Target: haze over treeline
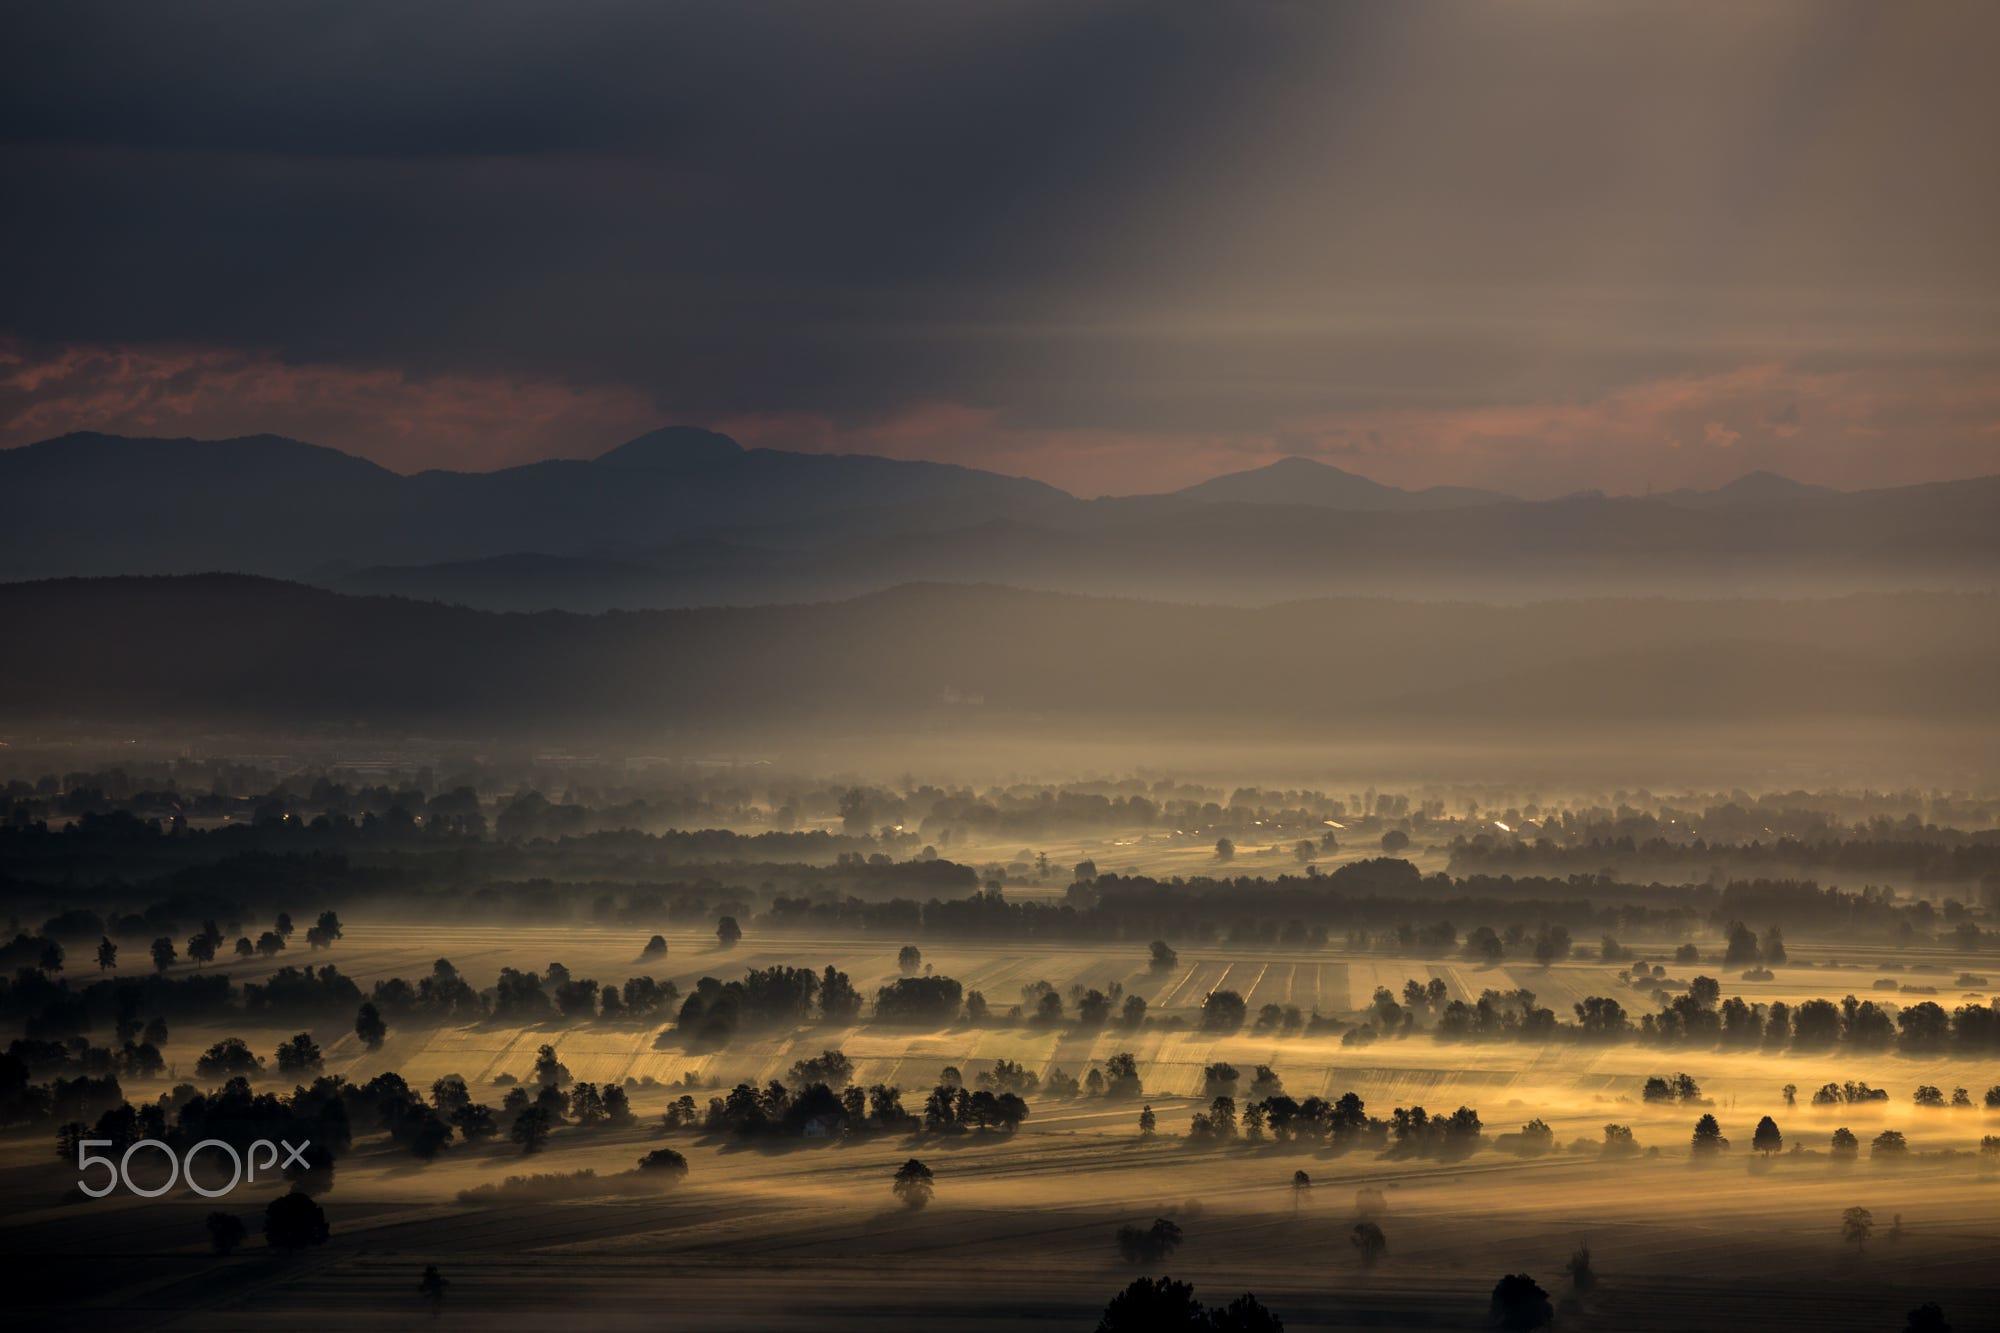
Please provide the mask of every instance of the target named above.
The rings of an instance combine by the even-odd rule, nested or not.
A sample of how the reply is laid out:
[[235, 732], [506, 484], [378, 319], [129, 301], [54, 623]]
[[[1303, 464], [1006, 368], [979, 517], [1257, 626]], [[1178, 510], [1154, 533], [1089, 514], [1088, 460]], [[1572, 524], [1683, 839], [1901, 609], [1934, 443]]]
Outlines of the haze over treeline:
[[1990, 718], [2000, 627], [1993, 594], [1939, 593], [1781, 601], [1608, 600], [1518, 607], [1332, 599], [1252, 609], [1190, 607], [982, 587], [915, 585], [837, 604], [576, 615], [504, 615], [396, 599], [351, 597], [245, 576], [48, 581], [0, 587], [0, 615], [29, 650], [0, 660], [0, 713], [18, 720], [55, 718], [530, 729], [656, 727], [727, 730], [890, 724], [910, 729], [1144, 723], [1184, 733], [1239, 725], [1316, 740], [1371, 720], [1421, 726], [1513, 721], [1558, 729], [1617, 721], [1925, 720]]

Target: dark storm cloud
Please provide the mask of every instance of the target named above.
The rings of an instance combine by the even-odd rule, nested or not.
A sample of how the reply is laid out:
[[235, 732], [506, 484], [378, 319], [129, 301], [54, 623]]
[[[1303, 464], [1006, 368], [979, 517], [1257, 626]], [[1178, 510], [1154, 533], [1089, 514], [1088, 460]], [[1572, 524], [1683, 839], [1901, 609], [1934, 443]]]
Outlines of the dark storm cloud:
[[[1161, 479], [1283, 452], [1367, 450], [1378, 474], [1567, 488], [1587, 455], [1536, 453], [1519, 433], [1564, 406], [1685, 400], [1656, 386], [1712, 382], [1733, 416], [1691, 438], [1759, 443], [1796, 442], [1830, 414], [1800, 395], [1865, 380], [1869, 422], [1916, 390], [1880, 380], [1898, 366], [1967, 405], [1962, 419], [1925, 423], [1928, 469], [1978, 471], [1996, 324], [1992, 246], [2000, 199], [1983, 140], [2000, 107], [1982, 65], [1998, 26], [1987, 8], [1841, 6], [1416, 6], [913, 5], [49, 5], [11, 11], [0, 47], [0, 157], [5, 177], [1, 384], [0, 443], [58, 421], [213, 425], [222, 385], [254, 380], [273, 426], [337, 431], [336, 442], [406, 465], [479, 458], [463, 416], [488, 383], [511, 401], [550, 404], [541, 434], [511, 435], [515, 452], [591, 452], [646, 416], [736, 423], [770, 444], [894, 449], [1039, 469], [1091, 488], [1155, 469]], [[1632, 423], [1589, 480], [1618, 486], [1684, 466], [1686, 429]], [[357, 424], [369, 409], [401, 419], [380, 444]], [[335, 415], [279, 417], [292, 400], [342, 403]], [[1867, 462], [1867, 449], [1845, 438], [1814, 457]], [[1771, 401], [1736, 398], [1775, 365]]]

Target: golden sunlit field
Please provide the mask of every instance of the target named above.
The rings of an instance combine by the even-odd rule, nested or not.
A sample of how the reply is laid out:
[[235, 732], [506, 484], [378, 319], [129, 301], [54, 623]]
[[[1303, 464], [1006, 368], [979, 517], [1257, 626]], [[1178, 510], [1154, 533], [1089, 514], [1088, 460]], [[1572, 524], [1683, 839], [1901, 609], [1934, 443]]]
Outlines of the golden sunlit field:
[[[1495, 1273], [1526, 1270], [1553, 1280], [1578, 1244], [1590, 1246], [1599, 1284], [1561, 1299], [1560, 1328], [1692, 1329], [1726, 1289], [1735, 1327], [1765, 1302], [1777, 1327], [1885, 1328], [1918, 1300], [1942, 1300], [1978, 1321], [2000, 1246], [2000, 1176], [1977, 1148], [2000, 1114], [1912, 1106], [1916, 1085], [1982, 1089], [2000, 1080], [2000, 1062], [1831, 1051], [1817, 1057], [1611, 1047], [1442, 1044], [1423, 1034], [1345, 1048], [1336, 1036], [1044, 1030], [998, 1021], [984, 1028], [809, 1027], [701, 1053], [653, 1048], [659, 1023], [394, 1026], [378, 1051], [331, 1025], [317, 1032], [329, 1072], [357, 1083], [392, 1070], [419, 1088], [455, 1072], [483, 1099], [503, 1073], [528, 1080], [538, 1046], [550, 1043], [578, 1081], [632, 1081], [633, 1127], [559, 1130], [532, 1159], [504, 1139], [452, 1147], [429, 1165], [360, 1141], [323, 1197], [333, 1239], [295, 1260], [252, 1248], [226, 1260], [207, 1256], [200, 1199], [64, 1198], [71, 1172], [38, 1136], [6, 1143], [4, 1249], [32, 1263], [31, 1290], [86, 1289], [82, 1299], [36, 1312], [38, 1326], [89, 1327], [100, 1307], [147, 1328], [219, 1328], [335, 1318], [343, 1327], [398, 1327], [432, 1320], [412, 1297], [422, 1267], [435, 1262], [450, 1284], [439, 1323], [510, 1328], [585, 1327], [749, 1328], [1086, 1326], [1131, 1273], [1113, 1245], [1116, 1228], [1169, 1217], [1185, 1232], [1171, 1272], [1217, 1298], [1252, 1289], [1294, 1329], [1479, 1327]], [[1134, 948], [942, 944], [924, 949], [924, 962], [1003, 1003], [1031, 981], [1126, 988], [1161, 1017], [1194, 1013], [1210, 990], [1341, 1014], [1366, 1006], [1375, 988], [1440, 977], [1454, 999], [1523, 986], [1560, 1011], [1585, 995], [1619, 993], [1611, 965], [1446, 966], [1318, 952], [1186, 946], [1172, 970], [1154, 973]], [[1137, 1057], [1142, 1098], [1036, 1097], [1019, 1132], [766, 1144], [658, 1127], [670, 1083], [693, 1078], [697, 1103], [737, 1082], [764, 1083], [827, 1047], [846, 1052], [857, 1084], [889, 1083], [921, 1096], [950, 1064], [971, 1078], [998, 1058], [1079, 1075], [1121, 1050]], [[605, 981], [643, 972], [680, 985], [780, 962], [843, 968], [865, 993], [897, 976], [896, 945], [882, 940], [752, 935], [725, 952], [706, 931], [668, 931], [669, 958], [642, 966], [630, 930], [354, 923], [325, 960], [360, 982], [422, 974], [441, 956], [482, 987], [505, 965], [533, 971], [553, 961]], [[1377, 1116], [1397, 1106], [1479, 1110], [1487, 1145], [1459, 1161], [1412, 1159], [1273, 1143], [1189, 1146], [1205, 1065], [1226, 1059], [1244, 1072], [1268, 1063], [1293, 1097], [1357, 1092]], [[1691, 1163], [1687, 1140], [1698, 1107], [1641, 1102], [1645, 1077], [1691, 1073], [1733, 1147], [1710, 1165]], [[267, 1053], [296, 1028], [241, 1022], [175, 1029], [169, 1077], [126, 1090], [157, 1096], [209, 1042], [232, 1035]], [[515, 1175], [588, 1169], [604, 1182], [557, 1198], [468, 1203], [458, 1193]], [[1789, 1001], [1870, 984], [1875, 971], [1785, 968], [1744, 995]], [[1901, 1128], [1915, 1153], [1904, 1163], [1830, 1161], [1827, 1136], [1843, 1124], [1862, 1137]], [[1787, 1108], [1780, 1088], [1856, 1079], [1890, 1090], [1887, 1104]], [[1365, 1268], [1349, 1240], [1362, 1187], [1380, 1189], [1384, 1256]], [[890, 1174], [914, 1154], [936, 1171], [936, 1201], [913, 1214], [890, 1194]], [[686, 1153], [690, 1171], [676, 1184], [614, 1179], [662, 1144]], [[1535, 1117], [1554, 1128], [1556, 1151], [1528, 1159], [1494, 1144]], [[1630, 1125], [1643, 1154], [1603, 1163], [1595, 1148], [1606, 1122]], [[1788, 1150], [1767, 1158], [1750, 1150], [1750, 1128], [1766, 1113], [1781, 1124]], [[1870, 1208], [1878, 1229], [1862, 1250], [1841, 1240], [1842, 1212]], [[268, 1184], [241, 1189], [230, 1204], [249, 1212], [277, 1190]], [[1799, 941], [1793, 953], [1823, 961], [1850, 952]], [[1140, 1106], [1157, 1112], [1158, 1136], [1138, 1134]]]

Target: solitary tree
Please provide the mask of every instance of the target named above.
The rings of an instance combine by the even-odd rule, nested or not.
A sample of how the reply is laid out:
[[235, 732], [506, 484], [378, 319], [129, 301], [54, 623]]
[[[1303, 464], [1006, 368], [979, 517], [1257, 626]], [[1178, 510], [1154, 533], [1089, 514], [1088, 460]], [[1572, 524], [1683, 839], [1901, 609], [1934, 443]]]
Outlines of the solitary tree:
[[1156, 1115], [1150, 1105], [1145, 1105], [1138, 1118], [1138, 1125], [1141, 1137], [1150, 1139], [1155, 1136], [1157, 1123]]
[[1183, 1239], [1181, 1228], [1169, 1219], [1156, 1218], [1149, 1228], [1128, 1225], [1118, 1228], [1115, 1239], [1120, 1253], [1127, 1263], [1142, 1264], [1155, 1264], [1168, 1259]]
[[1294, 1172], [1291, 1183], [1294, 1203], [1294, 1211], [1296, 1216], [1302, 1203], [1309, 1194], [1311, 1189], [1311, 1179], [1308, 1173], [1303, 1169], [1299, 1169]]
[[295, 1076], [310, 1076], [319, 1074], [323, 1068], [323, 1057], [320, 1049], [309, 1033], [301, 1032], [280, 1044], [276, 1051], [275, 1060], [278, 1070], [282, 1073]]
[[1595, 1287], [1596, 1281], [1590, 1250], [1587, 1245], [1580, 1245], [1574, 1252], [1565, 1266], [1570, 1276], [1573, 1288], [1578, 1291], [1586, 1291]]
[[435, 1313], [442, 1304], [448, 1283], [442, 1276], [438, 1267], [434, 1264], [426, 1266], [418, 1284], [419, 1292]]
[[1854, 1244], [1858, 1252], [1863, 1250], [1872, 1232], [1874, 1224], [1871, 1211], [1864, 1207], [1849, 1207], [1842, 1215], [1841, 1228], [1842, 1240]]
[[545, 1088], [557, 1088], [567, 1085], [573, 1079], [569, 1070], [560, 1060], [553, 1046], [546, 1044], [538, 1048], [537, 1056], [532, 1075], [535, 1081]]
[[156, 970], [163, 972], [172, 966], [176, 958], [176, 949], [171, 939], [161, 937], [152, 942], [150, 952]]
[[668, 947], [667, 943], [662, 935], [656, 934], [651, 936], [642, 951], [642, 960], [652, 960], [666, 957], [668, 953]]
[[1718, 1123], [1713, 1115], [1704, 1113], [1697, 1121], [1691, 1138], [1692, 1151], [1697, 1158], [1714, 1155], [1726, 1148], [1728, 1141], [1721, 1135]]
[[115, 967], [119, 947], [107, 936], [101, 939], [96, 951], [96, 960], [101, 972]]
[[1940, 1306], [1933, 1302], [1928, 1302], [1910, 1311], [1906, 1318], [1905, 1333], [1951, 1333], [1951, 1329]]
[[899, 971], [906, 976], [915, 974], [922, 965], [922, 955], [920, 949], [913, 945], [905, 945], [899, 950], [898, 959]]
[[720, 946], [725, 949], [732, 948], [742, 939], [742, 930], [734, 917], [725, 915], [719, 919], [716, 932]]
[[320, 914], [314, 926], [310, 927], [307, 932], [308, 945], [314, 949], [328, 948], [342, 937], [343, 927], [337, 914], [330, 909]]
[[1378, 1224], [1368, 1221], [1355, 1223], [1350, 1235], [1350, 1242], [1355, 1249], [1364, 1268], [1372, 1268], [1386, 1250], [1386, 1238]]
[[1782, 1134], [1772, 1117], [1767, 1115], [1761, 1118], [1753, 1134], [1753, 1147], [1759, 1152], [1768, 1156], [1782, 1150], [1783, 1144]]
[[234, 1214], [219, 1211], [210, 1213], [206, 1220], [206, 1226], [215, 1254], [227, 1257], [240, 1245], [246, 1234], [246, 1227], [240, 1217]]
[[1217, 840], [1214, 847], [1215, 860], [1220, 863], [1227, 863], [1233, 860], [1236, 853], [1236, 847], [1233, 841], [1226, 836]]
[[380, 1048], [387, 1032], [387, 1026], [374, 1002], [365, 1002], [360, 1006], [355, 1023], [355, 1031], [360, 1040], [372, 1051]]
[[329, 1227], [323, 1210], [310, 1196], [295, 1189], [271, 1202], [266, 1211], [264, 1233], [267, 1244], [276, 1249], [294, 1251], [323, 1244], [329, 1236]]
[[1797, 1085], [1788, 1082], [1781, 1090], [1787, 1107], [1792, 1107], [1796, 1105]]
[[934, 1172], [920, 1160], [912, 1158], [906, 1161], [894, 1174], [892, 1187], [894, 1194], [911, 1210], [921, 1210], [930, 1202], [934, 1192]]
[[1502, 1277], [1493, 1290], [1489, 1310], [1491, 1322], [1497, 1327], [1510, 1333], [1525, 1333], [1552, 1325], [1555, 1313], [1546, 1293], [1529, 1275], [1515, 1274]]
[[1177, 965], [1178, 953], [1163, 940], [1154, 940], [1149, 947], [1150, 963], [1151, 968], [1156, 971], [1168, 970]]
[[1194, 1298], [1192, 1285], [1164, 1277], [1155, 1279], [1140, 1277], [1111, 1299], [1096, 1328], [1096, 1333], [1194, 1333], [1216, 1327], [1200, 1303]]

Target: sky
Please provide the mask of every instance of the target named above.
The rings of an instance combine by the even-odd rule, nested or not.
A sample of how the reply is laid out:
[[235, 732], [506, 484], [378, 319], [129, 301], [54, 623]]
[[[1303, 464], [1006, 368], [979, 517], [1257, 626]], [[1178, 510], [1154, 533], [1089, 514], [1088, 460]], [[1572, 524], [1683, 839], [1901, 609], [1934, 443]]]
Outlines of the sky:
[[1716, 485], [1759, 467], [1850, 489], [2000, 472], [2000, 79], [2000, 5], [1811, 3], [1406, 5], [477, 3], [109, 4], [10, 6], [0, 33], [0, 447], [85, 428], [149, 435], [285, 434], [348, 450], [405, 472], [591, 455], [663, 423], [705, 424], [753, 445], [940, 459], [1038, 477], [1082, 494], [1158, 491], [1298, 453], [1399, 485], [1478, 484], [1529, 496]]

